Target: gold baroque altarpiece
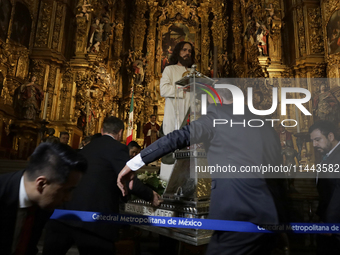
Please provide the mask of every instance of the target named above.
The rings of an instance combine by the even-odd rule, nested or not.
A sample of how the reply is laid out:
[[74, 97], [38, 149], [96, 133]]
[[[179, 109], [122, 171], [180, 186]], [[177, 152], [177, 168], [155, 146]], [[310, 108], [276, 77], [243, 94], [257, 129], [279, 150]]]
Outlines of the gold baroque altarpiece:
[[[258, 109], [268, 109], [271, 105], [271, 87], [289, 86], [278, 78], [307, 78], [299, 86], [311, 90], [313, 99], [322, 95], [321, 84], [314, 84], [311, 78], [335, 78], [324, 89], [335, 91], [339, 87], [340, 35], [340, 0], [178, 0], [174, 1], [160, 0], [67, 0], [1, 0], [2, 8], [9, 11], [2, 19], [0, 31], [0, 157], [25, 159], [46, 135], [46, 128], [54, 128], [57, 136], [62, 130], [70, 133], [70, 145], [76, 149], [83, 137], [99, 132], [104, 118], [111, 115], [119, 117], [127, 123], [132, 87], [134, 92], [134, 140], [142, 141], [142, 128], [151, 114], [157, 114], [159, 123], [163, 120], [164, 100], [159, 93], [159, 83], [162, 71], [175, 44], [182, 40], [190, 41], [195, 46], [197, 70], [209, 76], [224, 77], [263, 78], [254, 90], [260, 99], [257, 103]], [[22, 118], [21, 90], [34, 76], [43, 96], [35, 113], [35, 119]], [[318, 115], [318, 110], [312, 101], [305, 105], [314, 116], [296, 115], [294, 108], [289, 108], [287, 118], [298, 116], [302, 133], [317, 119], [331, 117]], [[17, 16], [15, 10], [23, 10], [27, 15]], [[282, 119], [279, 112], [273, 118]], [[291, 132], [296, 133], [296, 128], [289, 128]], [[218, 59], [214, 67], [214, 58]]]

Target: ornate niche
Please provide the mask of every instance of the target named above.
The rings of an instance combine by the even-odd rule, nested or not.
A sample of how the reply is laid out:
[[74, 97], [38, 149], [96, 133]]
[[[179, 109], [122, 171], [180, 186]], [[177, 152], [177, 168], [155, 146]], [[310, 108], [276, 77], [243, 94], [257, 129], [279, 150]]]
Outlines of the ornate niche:
[[2, 0], [0, 3], [0, 9], [2, 10], [1, 14], [0, 25], [0, 39], [6, 42], [8, 31], [11, 15], [12, 5], [10, 0]]
[[15, 5], [14, 15], [12, 24], [11, 28], [11, 32], [10, 39], [14, 42], [24, 46], [29, 49], [30, 37], [31, 33], [32, 21], [31, 15], [29, 9], [22, 3], [18, 1], [17, 1]]
[[73, 121], [77, 122], [77, 127], [84, 132], [85, 135], [92, 135], [100, 131], [100, 125], [104, 117], [112, 114], [115, 106], [114, 102], [117, 101], [117, 85], [111, 77], [112, 74], [108, 72], [105, 66], [101, 65], [86, 73], [82, 72], [78, 72], [76, 76], [76, 84], [77, 88], [75, 113]]
[[193, 44], [195, 48], [196, 54], [200, 52], [200, 44], [201, 46], [200, 38], [199, 19], [197, 15], [197, 7], [193, 5], [188, 6], [184, 1], [176, 1], [166, 6], [160, 8], [162, 13], [158, 19], [158, 25], [156, 33], [157, 40], [156, 49], [156, 59], [157, 63], [155, 68], [155, 72], [156, 76], [161, 74], [176, 44], [181, 41], [187, 41]]

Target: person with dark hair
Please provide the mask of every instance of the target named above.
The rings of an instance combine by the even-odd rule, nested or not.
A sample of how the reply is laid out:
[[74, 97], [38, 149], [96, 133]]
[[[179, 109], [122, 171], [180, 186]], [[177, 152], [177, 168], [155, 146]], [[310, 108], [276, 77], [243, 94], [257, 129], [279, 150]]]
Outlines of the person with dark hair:
[[135, 141], [131, 141], [128, 145], [129, 153], [130, 158], [132, 158], [138, 154], [139, 154], [141, 150], [141, 146]]
[[54, 209], [70, 199], [72, 192], [87, 169], [87, 160], [82, 156], [77, 154], [73, 149], [68, 146], [63, 144], [41, 143], [35, 150], [31, 156], [26, 170], [0, 175], [0, 254], [36, 254], [38, 251], [37, 246], [43, 227], [52, 214]]
[[[169, 65], [164, 68], [160, 82], [160, 95], [165, 98], [164, 116], [162, 126], [162, 131], [164, 135], [166, 135], [176, 129], [179, 129], [185, 118], [186, 117], [190, 102], [190, 97], [189, 93], [185, 93], [182, 91], [176, 95], [176, 87], [175, 82], [181, 79], [183, 76], [194, 63], [195, 57], [195, 51], [193, 45], [183, 40], [176, 45], [169, 60]], [[173, 162], [170, 161], [166, 162], [164, 157], [162, 160], [160, 176], [163, 179], [167, 180], [172, 172], [173, 166]], [[175, 102], [177, 103], [179, 111], [176, 110]]]
[[67, 144], [68, 144], [69, 140], [69, 133], [64, 131], [61, 131], [59, 137], [60, 143]]
[[[319, 205], [317, 210], [317, 214], [320, 218], [320, 221], [326, 223], [340, 223], [340, 175], [336, 168], [340, 166], [340, 143], [337, 134], [337, 128], [331, 121], [320, 121], [313, 124], [309, 129], [310, 137], [314, 147], [323, 157], [320, 163], [315, 166], [317, 176], [316, 178], [317, 188], [319, 195]], [[333, 234], [331, 235], [317, 235], [317, 254], [338, 254], [340, 249], [340, 234]]]
[[[120, 192], [116, 184], [118, 175], [121, 169], [129, 159], [128, 147], [121, 143], [123, 135], [124, 125], [123, 121], [115, 117], [106, 117], [103, 123], [102, 136], [93, 140], [78, 153], [82, 155], [88, 160], [88, 172], [84, 177], [75, 191], [72, 201], [64, 205], [64, 209], [71, 210], [114, 213], [119, 213], [119, 203], [122, 197]], [[77, 222], [56, 220], [52, 220], [47, 224], [43, 253], [48, 255], [59, 254], [66, 254], [69, 248], [75, 243], [78, 248], [80, 254], [115, 254], [114, 242], [118, 235], [118, 227], [114, 225], [98, 224], [94, 224], [90, 222]], [[135, 178], [136, 182], [130, 188], [130, 192], [147, 201], [151, 201], [155, 205], [159, 205], [158, 194], [145, 186]]]
[[[180, 129], [172, 132], [156, 141], [127, 163], [118, 176], [117, 185], [125, 196], [127, 185], [134, 181], [134, 172], [142, 166], [155, 160], [172, 151], [203, 142], [206, 151], [208, 166], [232, 166], [236, 171], [211, 173], [212, 178], [209, 214], [209, 218], [213, 219], [251, 222], [257, 224], [277, 224], [281, 221], [285, 222], [282, 201], [284, 186], [282, 181], [274, 179], [265, 179], [261, 173], [253, 172], [241, 173], [242, 167], [266, 165], [276, 166], [282, 164], [281, 150], [279, 140], [274, 129], [267, 125], [255, 128], [247, 125], [214, 125], [214, 119], [231, 119], [236, 123], [246, 122], [251, 119], [258, 118], [247, 109], [244, 115], [233, 115], [232, 97], [217, 91], [221, 98], [223, 105], [209, 104], [208, 113]], [[218, 231], [214, 231], [207, 249], [208, 255], [270, 254], [276, 236], [271, 234]]]
[[156, 114], [155, 116], [154, 114], [150, 116], [150, 121], [145, 124], [143, 128], [144, 140], [143, 146], [145, 148], [155, 141], [159, 138], [159, 131], [160, 127], [156, 122]]

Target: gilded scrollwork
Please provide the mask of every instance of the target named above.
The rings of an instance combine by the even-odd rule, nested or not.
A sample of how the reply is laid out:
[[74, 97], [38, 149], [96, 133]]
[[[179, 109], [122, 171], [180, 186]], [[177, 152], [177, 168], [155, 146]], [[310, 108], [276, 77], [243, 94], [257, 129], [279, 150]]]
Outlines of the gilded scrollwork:
[[35, 41], [35, 47], [41, 48], [42, 47], [47, 47], [48, 42], [49, 30], [51, 19], [53, 4], [52, 2], [43, 1], [41, 4], [40, 11], [41, 16], [39, 18], [38, 26], [37, 31], [37, 35]]
[[3, 64], [12, 65], [13, 57], [12, 51], [9, 44], [5, 43], [0, 40], [0, 64]]
[[125, 2], [122, 0], [121, 0], [119, 5], [118, 6], [116, 15], [116, 19], [115, 24], [116, 24], [114, 32], [115, 36], [114, 48], [115, 50], [114, 54], [115, 58], [120, 58], [121, 56], [123, 45], [123, 38], [124, 22]]
[[45, 70], [45, 68], [46, 65], [43, 60], [41, 60], [33, 59], [32, 62], [31, 66], [32, 74], [33, 75], [37, 77], [37, 81], [41, 84], [44, 76]]
[[326, 72], [327, 64], [323, 62], [319, 63], [318, 63], [314, 66], [311, 75], [312, 73], [312, 78], [325, 78], [326, 76]]
[[62, 20], [64, 11], [64, 5], [58, 2], [57, 5], [55, 16], [55, 22], [53, 34], [52, 41], [52, 49], [58, 50], [59, 44], [60, 44], [59, 41], [62, 24]]
[[324, 23], [327, 24], [329, 19], [335, 10], [339, 8], [339, 4], [340, 0], [324, 0], [324, 10], [325, 8], [324, 14], [325, 12], [324, 19]]
[[322, 22], [320, 8], [318, 7], [316, 8], [308, 8], [309, 24], [311, 35], [310, 34], [311, 49], [311, 53], [313, 54], [322, 53], [324, 50], [324, 46], [322, 28]]
[[305, 32], [305, 28], [304, 19], [303, 8], [301, 5], [296, 8], [297, 17], [298, 29], [298, 33], [299, 39], [298, 37], [299, 43], [299, 48], [300, 56], [302, 56], [306, 54], [306, 49]]
[[200, 53], [202, 67], [201, 65], [201, 72], [205, 73], [208, 69], [209, 55], [210, 42], [209, 27], [209, 10], [210, 8], [208, 3], [201, 3], [199, 7], [197, 9], [199, 18], [201, 19], [201, 38], [202, 36], [201, 43], [201, 49], [199, 53]]
[[78, 17], [76, 20], [77, 27], [76, 32], [76, 41], [77, 43], [76, 48], [76, 52], [83, 53], [86, 47], [85, 44], [87, 33], [86, 28], [87, 30], [87, 21], [85, 17]]
[[234, 1], [233, 5], [232, 24], [232, 29], [234, 37], [234, 43], [235, 41], [234, 48], [234, 52], [236, 60], [240, 60], [242, 48], [242, 43], [241, 45], [242, 39], [241, 41], [242, 31], [242, 17], [240, 11], [240, 5], [238, 1]]

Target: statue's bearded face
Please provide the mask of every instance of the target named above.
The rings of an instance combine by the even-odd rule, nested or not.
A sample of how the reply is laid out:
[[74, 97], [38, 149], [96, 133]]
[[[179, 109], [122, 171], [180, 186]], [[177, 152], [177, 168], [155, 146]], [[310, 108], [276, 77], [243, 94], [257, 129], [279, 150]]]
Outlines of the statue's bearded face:
[[190, 66], [194, 63], [193, 62], [191, 58], [191, 55], [192, 49], [191, 45], [187, 43], [188, 44], [184, 44], [184, 45], [180, 52], [179, 61], [183, 66], [188, 67], [192, 67]]

